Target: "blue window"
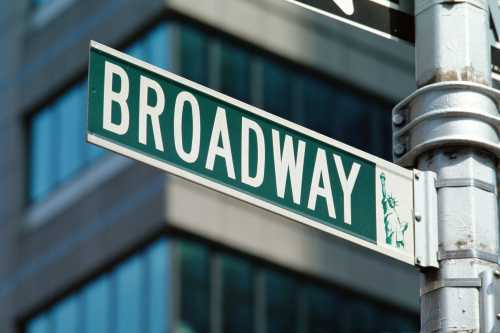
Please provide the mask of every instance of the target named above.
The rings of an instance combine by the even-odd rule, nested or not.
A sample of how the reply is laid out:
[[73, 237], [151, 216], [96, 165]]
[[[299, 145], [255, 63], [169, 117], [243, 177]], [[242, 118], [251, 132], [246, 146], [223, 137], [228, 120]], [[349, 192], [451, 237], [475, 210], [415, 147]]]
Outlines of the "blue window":
[[209, 83], [208, 76], [209, 47], [207, 36], [201, 32], [186, 25], [181, 26], [180, 49], [180, 74], [196, 82], [207, 85]]
[[155, 27], [153, 31], [148, 35], [146, 43], [146, 47], [148, 56], [148, 61], [156, 66], [167, 69], [171, 67], [171, 59], [170, 48], [166, 46], [171, 45], [171, 39], [168, 27], [166, 23], [162, 23]]
[[36, 202], [42, 199], [58, 186], [72, 178], [87, 164], [94, 161], [105, 153], [102, 149], [93, 147], [85, 142], [86, 110], [86, 91], [87, 87], [86, 82], [75, 84], [62, 95], [50, 104], [30, 118], [30, 175], [29, 202]]
[[71, 89], [56, 102], [54, 106], [55, 117], [58, 125], [59, 133], [61, 139], [57, 140], [58, 146], [58, 163], [57, 167], [58, 173], [58, 182], [62, 182], [75, 173], [85, 161], [84, 143], [85, 139], [85, 110], [82, 102], [85, 98], [82, 93], [85, 88], [81, 85], [77, 85]]
[[351, 89], [309, 76], [301, 77], [301, 90], [302, 102], [299, 116], [297, 121], [307, 127], [325, 135], [371, 153], [390, 160], [391, 156], [391, 134], [390, 109], [383, 103], [372, 97], [361, 94], [354, 93]]
[[302, 112], [305, 126], [326, 135], [345, 142], [350, 136], [339, 137], [339, 129], [343, 128], [344, 123], [344, 114], [350, 110], [341, 108], [337, 105], [336, 92], [338, 92], [325, 82], [312, 77], [306, 76], [303, 80], [302, 90], [303, 102]]
[[254, 315], [254, 293], [253, 270], [250, 263], [233, 256], [223, 256], [222, 261], [222, 301], [223, 331], [228, 333], [232, 332], [249, 333], [254, 331], [253, 323]]
[[28, 323], [26, 331], [28, 333], [49, 333], [53, 330], [51, 330], [50, 321], [48, 315], [44, 313], [44, 314], [41, 315], [33, 319]]
[[32, 0], [32, 5], [33, 3], [34, 8], [39, 8], [47, 5], [57, 0]]
[[84, 328], [83, 333], [106, 333], [110, 331], [111, 317], [111, 282], [109, 276], [103, 276], [90, 283], [84, 290], [82, 294], [83, 302], [83, 318]]
[[262, 92], [263, 106], [264, 110], [271, 112], [281, 117], [292, 119], [292, 111], [293, 73], [285, 67], [280, 65], [277, 63], [269, 61], [264, 61], [263, 64], [263, 94]]
[[45, 196], [52, 188], [56, 181], [56, 161], [52, 158], [56, 153], [55, 145], [56, 141], [53, 135], [57, 128], [56, 117], [53, 116], [52, 108], [48, 107], [38, 113], [32, 121], [31, 134], [31, 156], [30, 161], [32, 162], [30, 166], [31, 176], [30, 178], [31, 182], [30, 195], [31, 199], [35, 201]]
[[210, 259], [208, 250], [205, 246], [190, 242], [180, 242], [180, 267], [181, 287], [180, 324], [180, 331], [198, 333], [209, 332], [210, 328], [210, 295]]
[[305, 290], [306, 316], [306, 323], [307, 331], [311, 333], [317, 333], [330, 332], [332, 327], [334, 327], [340, 332], [350, 332], [348, 329], [348, 309], [344, 305], [345, 300], [341, 298], [338, 294], [327, 289], [314, 286], [307, 286]]
[[[105, 150], [85, 143], [87, 81], [85, 80], [70, 87], [60, 96], [30, 118], [29, 165], [29, 181], [28, 201], [37, 202], [43, 199], [53, 190], [63, 183], [73, 178], [86, 166], [93, 163], [105, 154]], [[169, 49], [170, 38], [169, 27], [166, 23], [161, 23], [126, 49], [129, 54], [160, 67], [169, 68], [171, 63]]]
[[298, 321], [299, 297], [298, 293], [300, 289], [294, 278], [290, 275], [274, 272], [270, 272], [266, 274], [266, 296], [265, 298], [267, 302], [266, 307], [266, 319], [268, 332], [283, 333], [296, 332], [298, 327]]
[[[85, 162], [86, 164], [90, 164], [106, 154], [106, 150], [103, 149], [95, 145], [91, 144], [85, 144], [84, 146]], [[83, 88], [80, 90], [81, 98], [85, 100], [87, 96], [88, 82], [89, 81], [85, 80], [82, 85]], [[85, 122], [83, 126], [86, 126]]]
[[117, 301], [116, 313], [117, 321], [117, 332], [142, 333], [142, 327], [141, 323], [144, 321], [143, 315], [144, 301], [142, 296], [145, 294], [145, 268], [142, 256], [137, 256], [130, 259], [119, 267], [115, 272]]
[[222, 44], [221, 57], [220, 63], [221, 61], [220, 76], [221, 80], [220, 84], [220, 88], [222, 92], [230, 96], [245, 102], [250, 102], [251, 90], [250, 79], [251, 57], [247, 51], [241, 48], [235, 46], [229, 43]]
[[168, 296], [168, 286], [170, 286], [170, 280], [169, 280], [171, 268], [169, 264], [171, 259], [166, 256], [167, 250], [167, 244], [166, 240], [162, 239], [151, 246], [146, 252], [146, 263], [148, 268], [147, 289], [147, 295], [148, 301], [146, 305], [147, 314], [148, 332], [153, 333], [165, 332], [170, 323], [167, 298]]
[[67, 298], [60, 303], [55, 306], [53, 312], [52, 316], [53, 316], [54, 333], [70, 333], [74, 332], [77, 333], [81, 324], [79, 319], [81, 311], [80, 304], [80, 298], [78, 294], [72, 296]]
[[348, 318], [350, 318], [349, 323], [349, 330], [353, 332], [358, 332], [363, 333], [374, 332], [381, 327], [377, 324], [376, 320], [379, 314], [375, 305], [370, 302], [367, 302], [363, 300], [351, 300], [350, 304], [345, 304], [348, 306], [350, 314]]
[[26, 323], [26, 333], [105, 333], [112, 332], [135, 333], [163, 333], [168, 332], [168, 310], [167, 306], [169, 279], [171, 273], [167, 265], [169, 259], [168, 252], [168, 242], [164, 239], [160, 239], [142, 251], [126, 260], [111, 271], [103, 274], [49, 308]]
[[[211, 250], [206, 245], [191, 241], [182, 240], [178, 242], [177, 258], [171, 258], [169, 240], [162, 238], [124, 261], [111, 270], [101, 275], [28, 321], [25, 327], [25, 333], [105, 333], [109, 332], [132, 333], [169, 333], [172, 323], [168, 304], [178, 304], [178, 325], [173, 331], [197, 333], [209, 332], [214, 325], [221, 328], [222, 332], [254, 332], [257, 327], [266, 327], [266, 332], [307, 332], [311, 333], [342, 332], [354, 332], [358, 333], [379, 332], [409, 333], [418, 331], [417, 315], [402, 312], [358, 295], [346, 294], [343, 288], [323, 286], [291, 272], [270, 270], [266, 265], [238, 256]], [[257, 288], [256, 270], [264, 272], [264, 288]], [[171, 292], [171, 279], [172, 275], [179, 276], [179, 288]], [[179, 265], [169, 265], [172, 259]], [[256, 323], [258, 317], [264, 322]], [[258, 298], [265, 302], [254, 302]], [[263, 312], [259, 307], [263, 303]], [[257, 292], [263, 293], [259, 298]]]

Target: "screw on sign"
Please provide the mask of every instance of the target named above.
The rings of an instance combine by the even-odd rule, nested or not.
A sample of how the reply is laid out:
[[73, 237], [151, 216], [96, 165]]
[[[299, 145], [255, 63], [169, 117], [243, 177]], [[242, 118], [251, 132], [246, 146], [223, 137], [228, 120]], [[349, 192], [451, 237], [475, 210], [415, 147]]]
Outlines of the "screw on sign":
[[288, 218], [410, 264], [415, 265], [413, 214], [413, 172], [321, 135], [166, 71], [147, 64], [103, 45], [91, 42], [89, 68], [88, 141], [218, 191], [279, 214]]

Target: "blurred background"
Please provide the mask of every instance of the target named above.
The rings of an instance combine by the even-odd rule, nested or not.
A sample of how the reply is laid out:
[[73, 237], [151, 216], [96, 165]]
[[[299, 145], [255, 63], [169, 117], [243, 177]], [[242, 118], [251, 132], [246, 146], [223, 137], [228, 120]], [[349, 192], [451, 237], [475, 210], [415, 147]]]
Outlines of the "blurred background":
[[373, 154], [391, 161], [391, 108], [414, 89], [413, 50], [409, 45], [387, 40], [279, 0], [0, 0], [0, 175], [0, 332], [5, 333], [158, 333], [235, 333], [418, 332], [418, 272], [412, 267], [368, 251], [286, 219], [85, 143], [88, 47], [91, 39], [105, 44]]

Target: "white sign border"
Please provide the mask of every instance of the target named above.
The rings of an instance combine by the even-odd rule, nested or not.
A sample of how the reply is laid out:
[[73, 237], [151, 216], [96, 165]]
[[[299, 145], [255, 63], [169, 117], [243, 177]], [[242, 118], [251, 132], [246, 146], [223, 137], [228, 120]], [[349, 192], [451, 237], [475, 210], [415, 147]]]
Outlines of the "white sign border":
[[[310, 226], [314, 228], [383, 254], [387, 255], [414, 266], [414, 256], [409, 256], [397, 250], [392, 250], [354, 236], [348, 233], [326, 225], [274, 204], [254, 197], [242, 191], [238, 191], [230, 187], [161, 161], [157, 159], [115, 143], [108, 139], [104, 139], [94, 134], [90, 134], [87, 127], [87, 141], [125, 156], [139, 161], [228, 195], [275, 213]], [[263, 118], [327, 144], [369, 161], [403, 177], [413, 180], [413, 172], [393, 164], [382, 159], [301, 126], [211, 89], [150, 64], [135, 58], [92, 40], [90, 44], [90, 49], [95, 49], [159, 75], [214, 97]]]

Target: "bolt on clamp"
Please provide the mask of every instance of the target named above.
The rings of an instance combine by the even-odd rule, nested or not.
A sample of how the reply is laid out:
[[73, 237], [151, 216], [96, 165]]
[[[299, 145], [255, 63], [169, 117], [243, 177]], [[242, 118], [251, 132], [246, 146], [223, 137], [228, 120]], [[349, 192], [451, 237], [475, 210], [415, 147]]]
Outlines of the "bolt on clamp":
[[395, 162], [405, 167], [409, 167], [415, 164], [416, 157], [427, 151], [444, 146], [460, 146], [477, 147], [500, 158], [500, 118], [498, 114], [498, 109], [500, 102], [500, 92], [490, 87], [480, 84], [463, 81], [449, 81], [432, 84], [419, 89], [395, 106], [392, 116], [393, 130], [393, 157]]

